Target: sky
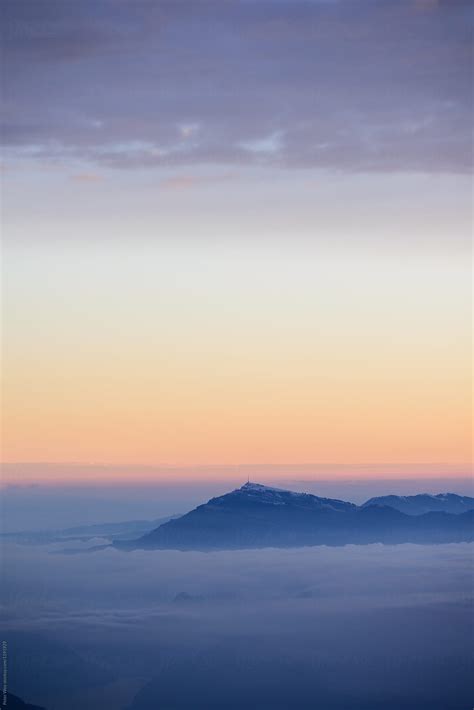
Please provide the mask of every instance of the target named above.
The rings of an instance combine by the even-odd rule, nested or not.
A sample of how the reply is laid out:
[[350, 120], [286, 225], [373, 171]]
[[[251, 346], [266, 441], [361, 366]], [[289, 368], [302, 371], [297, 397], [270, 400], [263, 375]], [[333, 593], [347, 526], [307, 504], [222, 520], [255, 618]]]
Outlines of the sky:
[[139, 478], [186, 480], [195, 469], [223, 481], [240, 464], [277, 466], [331, 466], [329, 477], [352, 465], [364, 477], [466, 476], [471, 458], [470, 242], [472, 225], [472, 4], [461, 0], [247, 0], [230, 2], [94, 0], [80, 2], [3, 0], [0, 10], [2, 23], [2, 223], [4, 278], [3, 294], [3, 455], [6, 482], [78, 482], [77, 465], [102, 480]]

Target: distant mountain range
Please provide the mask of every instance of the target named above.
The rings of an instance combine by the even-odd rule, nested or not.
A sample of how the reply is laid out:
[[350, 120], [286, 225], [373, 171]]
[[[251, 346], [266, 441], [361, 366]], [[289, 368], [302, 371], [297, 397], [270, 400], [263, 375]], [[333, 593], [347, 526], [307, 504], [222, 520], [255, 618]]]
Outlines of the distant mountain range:
[[449, 493], [436, 496], [423, 495], [406, 497], [392, 496], [371, 499], [361, 506], [340, 500], [283, 490], [249, 482], [232, 492], [212, 499], [186, 514], [165, 523], [134, 541], [115, 541], [114, 546], [123, 549], [166, 549], [199, 550], [358, 544], [382, 543], [391, 544], [412, 542], [426, 544], [468, 541], [474, 540], [474, 499]]
[[118, 522], [78, 526], [64, 529], [38, 530], [4, 533], [0, 533], [0, 538], [6, 541], [29, 545], [43, 545], [52, 543], [71, 542], [75, 541], [87, 542], [96, 538], [103, 538], [110, 541], [115, 540], [135, 540], [139, 536], [151, 531], [175, 517], [180, 517], [174, 515], [151, 520], [134, 520]]
[[409, 496], [403, 496], [391, 495], [371, 498], [363, 506], [378, 505], [389, 506], [409, 515], [418, 515], [430, 512], [442, 512], [455, 514], [459, 514], [474, 509], [474, 498], [467, 496], [462, 496], [451, 493], [444, 493], [435, 495], [425, 494], [421, 494]]

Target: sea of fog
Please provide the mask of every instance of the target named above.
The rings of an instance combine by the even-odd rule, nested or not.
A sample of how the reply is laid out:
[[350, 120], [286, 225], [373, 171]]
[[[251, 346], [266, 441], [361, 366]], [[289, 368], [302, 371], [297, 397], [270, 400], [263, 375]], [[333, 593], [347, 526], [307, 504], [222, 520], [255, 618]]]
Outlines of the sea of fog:
[[196, 552], [152, 551], [123, 552], [110, 548], [89, 552], [78, 542], [66, 553], [63, 545], [3, 545], [2, 628], [8, 647], [9, 691], [48, 710], [248, 710], [286, 710], [301, 709], [340, 710], [470, 709], [473, 705], [472, 662], [473, 638], [473, 550], [472, 544], [322, 547], [202, 553]]

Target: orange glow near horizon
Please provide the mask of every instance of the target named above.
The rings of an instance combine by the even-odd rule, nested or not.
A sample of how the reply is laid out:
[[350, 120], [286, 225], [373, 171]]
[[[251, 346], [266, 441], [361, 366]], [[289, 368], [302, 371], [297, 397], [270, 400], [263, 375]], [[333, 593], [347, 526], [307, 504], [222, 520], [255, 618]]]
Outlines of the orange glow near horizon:
[[116, 486], [125, 487], [156, 486], [171, 487], [210, 483], [226, 484], [231, 488], [239, 486], [247, 480], [290, 488], [294, 487], [304, 490], [305, 486], [321, 482], [348, 483], [378, 481], [439, 480], [441, 489], [447, 480], [466, 481], [472, 478], [471, 464], [450, 465], [446, 464], [386, 464], [382, 463], [372, 464], [349, 465], [341, 463], [289, 464], [253, 464], [201, 466], [123, 465], [92, 463], [87, 464], [71, 463], [2, 463], [2, 475], [0, 479], [0, 487], [61, 486]]
[[[270, 242], [249, 231], [240, 242], [233, 234], [224, 245], [182, 237], [153, 242], [101, 241], [97, 225], [88, 245], [81, 239], [84, 229], [70, 224], [75, 241], [10, 246], [4, 291], [3, 414], [3, 460], [13, 462], [107, 462], [115, 466], [174, 465], [173, 479], [187, 478], [181, 467], [281, 464], [297, 466], [311, 462], [342, 462], [342, 466], [384, 463], [388, 467], [427, 463], [432, 467], [467, 467], [471, 459], [471, 409], [470, 272], [462, 253], [434, 250], [427, 256], [416, 238], [395, 248], [392, 234], [354, 250], [349, 243], [350, 225], [327, 241], [330, 246], [289, 238]], [[370, 469], [374, 477], [386, 474]]]

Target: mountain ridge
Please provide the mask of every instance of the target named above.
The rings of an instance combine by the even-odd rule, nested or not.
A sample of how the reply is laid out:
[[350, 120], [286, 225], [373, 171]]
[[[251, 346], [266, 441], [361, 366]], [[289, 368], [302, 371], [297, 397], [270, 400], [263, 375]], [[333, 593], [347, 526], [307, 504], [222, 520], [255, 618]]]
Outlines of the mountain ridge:
[[418, 515], [429, 512], [446, 512], [456, 514], [462, 513], [474, 509], [474, 498], [467, 496], [463, 496], [451, 493], [446, 493], [434, 494], [423, 493], [409, 496], [390, 495], [374, 497], [366, 501], [362, 506], [379, 505], [387, 505], [410, 515]]
[[457, 515], [442, 511], [429, 511], [420, 515], [408, 515], [392, 506], [369, 502], [361, 506], [337, 499], [323, 498], [307, 493], [294, 492], [248, 481], [241, 487], [198, 506], [184, 515], [167, 522], [133, 542], [121, 543], [117, 540], [114, 545], [123, 549], [166, 549], [195, 550], [241, 549], [267, 547], [292, 547], [318, 545], [369, 544], [378, 542], [389, 544], [412, 542], [427, 544], [468, 541], [473, 539], [474, 510], [469, 510]]

